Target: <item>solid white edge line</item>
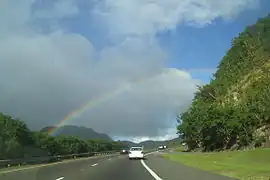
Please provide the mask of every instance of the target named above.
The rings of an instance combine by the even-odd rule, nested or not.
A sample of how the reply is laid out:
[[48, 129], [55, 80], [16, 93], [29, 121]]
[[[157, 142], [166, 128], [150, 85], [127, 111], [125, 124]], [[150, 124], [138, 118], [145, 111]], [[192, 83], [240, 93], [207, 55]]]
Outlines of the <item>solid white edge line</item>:
[[162, 178], [161, 178], [152, 170], [147, 166], [143, 160], [141, 160], [142, 165], [143, 165], [148, 172], [157, 180], [162, 180]]
[[61, 178], [57, 178], [56, 180], [61, 180], [65, 178], [63, 177], [59, 177]]

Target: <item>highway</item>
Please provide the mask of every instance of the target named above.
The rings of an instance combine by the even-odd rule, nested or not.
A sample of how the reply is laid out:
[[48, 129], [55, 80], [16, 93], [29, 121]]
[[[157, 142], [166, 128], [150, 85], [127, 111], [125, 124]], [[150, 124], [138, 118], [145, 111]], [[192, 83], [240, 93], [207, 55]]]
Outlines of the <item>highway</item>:
[[53, 164], [36, 166], [37, 167], [26, 167], [20, 170], [0, 171], [0, 179], [3, 180], [199, 180], [233, 180], [230, 178], [213, 174], [176, 163], [167, 160], [162, 157], [159, 152], [157, 152], [147, 156], [145, 160], [129, 160], [127, 156], [123, 155], [122, 156], [104, 157], [98, 157], [85, 159], [81, 159], [72, 161]]

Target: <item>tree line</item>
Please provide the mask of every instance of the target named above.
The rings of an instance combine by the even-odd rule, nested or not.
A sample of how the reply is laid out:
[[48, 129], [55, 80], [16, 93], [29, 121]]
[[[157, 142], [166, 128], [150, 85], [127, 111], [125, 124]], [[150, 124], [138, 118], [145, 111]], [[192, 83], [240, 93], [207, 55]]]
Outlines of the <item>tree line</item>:
[[232, 40], [231, 47], [226, 54], [218, 66], [218, 70], [214, 73], [210, 83], [202, 86], [198, 86], [198, 90], [195, 95], [192, 103], [190, 107], [186, 112], [182, 112], [178, 117], [179, 124], [177, 128], [179, 134], [184, 140], [188, 146], [189, 150], [201, 148], [205, 151], [211, 151], [229, 149], [236, 147], [238, 148], [250, 146], [255, 147], [260, 146], [266, 142], [267, 138], [265, 134], [260, 133], [256, 133], [260, 127], [266, 126], [270, 124], [270, 42], [270, 15], [266, 17], [258, 20], [256, 24], [248, 27], [241, 33], [237, 37]]
[[0, 113], [0, 159], [22, 158], [33, 157], [47, 156], [54, 155], [63, 155], [79, 153], [95, 152], [108, 151], [119, 150], [126, 147], [126, 145], [120, 142], [112, 141], [108, 141], [100, 139], [90, 139], [85, 141], [73, 136], [52, 136], [47, 133], [35, 131], [37, 132], [30, 131], [26, 124], [22, 121]]

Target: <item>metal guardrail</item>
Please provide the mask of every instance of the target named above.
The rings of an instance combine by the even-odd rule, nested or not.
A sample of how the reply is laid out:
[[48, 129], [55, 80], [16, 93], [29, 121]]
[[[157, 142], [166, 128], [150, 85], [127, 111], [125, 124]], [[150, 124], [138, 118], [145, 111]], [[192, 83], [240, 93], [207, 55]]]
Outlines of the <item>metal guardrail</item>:
[[107, 151], [105, 152], [92, 152], [76, 154], [64, 155], [60, 155], [41, 157], [34, 157], [28, 158], [16, 159], [0, 160], [0, 168], [10, 167], [14, 166], [29, 165], [38, 164], [49, 163], [58, 162], [63, 160], [80, 158], [85, 157], [100, 156], [104, 155], [108, 155], [119, 154], [119, 151]]
[[[0, 160], [0, 168], [11, 167], [24, 165], [28, 165], [41, 164], [48, 163], [59, 162], [63, 160], [73, 159], [87, 157], [99, 156], [106, 155], [120, 155], [120, 152], [118, 151], [105, 151], [103, 152], [92, 152], [76, 154], [62, 155], [49, 156], [41, 157], [34, 157], [28, 158], [16, 159]], [[149, 149], [144, 152], [146, 153], [150, 153], [154, 151], [156, 151], [156, 149]]]

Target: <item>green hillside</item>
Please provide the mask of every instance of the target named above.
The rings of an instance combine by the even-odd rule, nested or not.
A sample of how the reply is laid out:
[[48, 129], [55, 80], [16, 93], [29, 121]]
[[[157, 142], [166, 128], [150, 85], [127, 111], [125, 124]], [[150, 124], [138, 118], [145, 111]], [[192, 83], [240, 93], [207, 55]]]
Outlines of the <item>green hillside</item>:
[[181, 145], [182, 141], [180, 138], [174, 138], [174, 139], [163, 141], [155, 141], [151, 140], [140, 142], [139, 145], [142, 145], [146, 148], [153, 149], [157, 148], [162, 145], [166, 145], [168, 147], [173, 147]]
[[192, 104], [187, 111], [179, 115], [180, 123], [178, 127], [178, 132], [186, 142], [190, 150], [200, 147], [206, 151], [221, 150], [225, 149], [238, 148], [250, 146], [269, 146], [269, 134], [270, 114], [270, 15], [260, 20], [255, 24], [246, 28], [245, 30], [232, 40], [231, 47], [221, 61], [215, 74], [209, 84], [199, 87]]
[[[81, 127], [73, 125], [67, 125], [60, 127], [56, 135], [58, 136], [62, 135], [69, 136], [74, 136], [79, 138], [83, 140], [92, 139], [101, 139], [109, 141], [112, 141], [112, 139], [106, 134], [95, 132], [93, 129], [85, 127]], [[46, 127], [42, 129], [41, 132], [48, 132], [50, 128], [51, 129], [55, 127]]]
[[159, 147], [161, 145], [166, 145], [168, 147], [173, 147], [180, 146], [182, 143], [182, 139], [180, 138], [174, 138], [174, 139], [162, 141], [157, 141], [151, 140], [143, 141], [139, 143], [135, 143], [130, 141], [119, 141], [122, 143], [128, 145], [128, 147], [137, 146], [144, 146], [144, 148], [149, 149], [155, 149]]
[[54, 155], [61, 155], [78, 153], [95, 152], [106, 151], [119, 150], [128, 146], [120, 142], [116, 142], [111, 140], [97, 139], [91, 139], [91, 138], [83, 140], [76, 136], [64, 135], [54, 137], [45, 132], [34, 132], [30, 131], [24, 122], [18, 119], [15, 119], [7, 115], [0, 113], [0, 160], [3, 159], [22, 158], [43, 156]]

